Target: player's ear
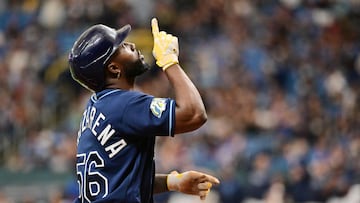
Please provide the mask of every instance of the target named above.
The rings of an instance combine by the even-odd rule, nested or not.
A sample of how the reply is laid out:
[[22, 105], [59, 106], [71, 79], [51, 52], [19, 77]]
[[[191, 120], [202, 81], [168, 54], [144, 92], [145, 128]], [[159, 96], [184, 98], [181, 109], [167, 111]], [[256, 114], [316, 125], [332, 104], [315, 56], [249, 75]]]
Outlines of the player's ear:
[[121, 69], [120, 65], [114, 62], [110, 62], [107, 66], [107, 69], [111, 76], [112, 74], [112, 76], [117, 78], [119, 79], [121, 75]]

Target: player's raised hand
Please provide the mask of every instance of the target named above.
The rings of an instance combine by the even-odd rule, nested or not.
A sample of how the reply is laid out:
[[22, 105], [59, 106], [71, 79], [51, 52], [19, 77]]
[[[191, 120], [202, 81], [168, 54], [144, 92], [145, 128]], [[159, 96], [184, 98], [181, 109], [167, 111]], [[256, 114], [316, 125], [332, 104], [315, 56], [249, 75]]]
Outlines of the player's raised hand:
[[154, 40], [154, 44], [152, 53], [156, 60], [156, 64], [164, 70], [164, 71], [169, 67], [174, 64], [180, 63], [178, 61], [179, 49], [178, 42], [178, 38], [174, 36], [163, 31], [159, 32], [158, 22], [156, 18], [151, 19], [152, 32]]
[[152, 33], [154, 37], [159, 35], [159, 31], [158, 22], [156, 18], [154, 18], [151, 20], [152, 32]]
[[185, 194], [198, 195], [202, 201], [203, 200], [204, 200], [210, 191], [211, 187], [215, 184], [219, 184], [220, 182], [218, 179], [210, 175], [203, 173], [195, 171], [188, 171], [183, 173], [179, 173], [175, 171], [172, 172], [172, 173], [168, 175], [167, 181], [168, 189], [171, 191], [176, 191], [181, 192]]

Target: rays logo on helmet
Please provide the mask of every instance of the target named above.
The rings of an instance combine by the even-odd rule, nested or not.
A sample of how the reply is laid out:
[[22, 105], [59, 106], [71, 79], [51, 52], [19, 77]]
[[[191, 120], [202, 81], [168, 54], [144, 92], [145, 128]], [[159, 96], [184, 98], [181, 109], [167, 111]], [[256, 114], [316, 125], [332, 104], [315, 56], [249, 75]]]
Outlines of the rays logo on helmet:
[[150, 105], [151, 113], [152, 111], [153, 115], [159, 118], [160, 118], [162, 114], [166, 109], [166, 99], [164, 98], [153, 98], [153, 99]]

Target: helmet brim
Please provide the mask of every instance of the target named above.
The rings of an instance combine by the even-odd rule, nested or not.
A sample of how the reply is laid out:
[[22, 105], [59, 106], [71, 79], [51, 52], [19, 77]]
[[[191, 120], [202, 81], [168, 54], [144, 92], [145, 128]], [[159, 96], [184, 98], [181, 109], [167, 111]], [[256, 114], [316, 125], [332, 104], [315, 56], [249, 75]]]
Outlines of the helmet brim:
[[116, 35], [114, 45], [114, 47], [118, 47], [125, 39], [128, 35], [131, 30], [131, 26], [128, 24], [124, 26], [120, 28], [120, 29], [116, 31]]

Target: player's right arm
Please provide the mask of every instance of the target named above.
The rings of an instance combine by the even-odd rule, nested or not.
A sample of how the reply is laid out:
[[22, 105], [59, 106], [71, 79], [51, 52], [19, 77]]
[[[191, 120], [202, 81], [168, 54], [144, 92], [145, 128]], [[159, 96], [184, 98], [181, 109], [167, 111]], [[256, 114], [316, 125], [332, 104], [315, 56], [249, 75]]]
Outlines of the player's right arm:
[[213, 185], [219, 184], [221, 182], [215, 177], [201, 172], [195, 171], [187, 171], [179, 174], [178, 172], [174, 171], [169, 174], [155, 174], [154, 188], [153, 193], [155, 194], [170, 191], [177, 191], [185, 194], [196, 195], [200, 197], [200, 199], [204, 200], [210, 191]]
[[177, 37], [170, 35], [163, 31], [159, 31], [157, 19], [153, 18], [151, 22], [154, 42], [153, 54], [156, 60], [157, 65], [163, 69], [175, 91], [176, 108], [175, 111], [175, 134], [187, 132], [197, 129], [205, 123], [207, 119], [206, 111], [202, 99], [198, 90], [190, 79], [180, 66], [178, 60], [178, 56], [179, 50]]

